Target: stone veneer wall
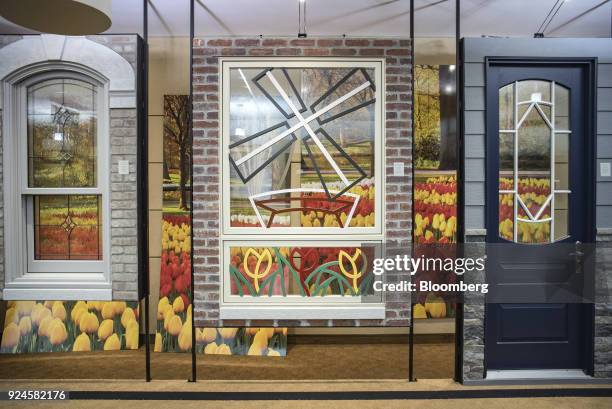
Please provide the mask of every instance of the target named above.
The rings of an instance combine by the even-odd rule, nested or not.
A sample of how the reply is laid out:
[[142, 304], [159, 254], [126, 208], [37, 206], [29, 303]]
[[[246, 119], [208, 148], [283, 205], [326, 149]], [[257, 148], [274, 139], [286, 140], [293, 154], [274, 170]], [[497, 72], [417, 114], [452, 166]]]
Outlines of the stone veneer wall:
[[[219, 320], [220, 278], [219, 252], [220, 188], [219, 153], [221, 149], [219, 127], [219, 56], [315, 57], [386, 58], [386, 157], [387, 161], [386, 178], [386, 240], [388, 247], [409, 249], [411, 241], [411, 208], [412, 204], [411, 187], [412, 151], [411, 122], [411, 80], [410, 41], [402, 39], [343, 38], [317, 38], [299, 39], [277, 38], [196, 38], [193, 45], [194, 63], [193, 89], [194, 95], [193, 159], [194, 163], [193, 186], [194, 214], [193, 225], [194, 243], [195, 295], [194, 306], [196, 326], [203, 327], [276, 325], [281, 326], [298, 326], [409, 325], [410, 301], [406, 294], [388, 294], [386, 298], [386, 320], [303, 320], [295, 321]], [[393, 162], [404, 162], [406, 176], [398, 177], [391, 175]], [[391, 281], [407, 279], [398, 274], [386, 276]]]
[[[101, 45], [113, 51], [112, 56], [116, 55], [118, 59], [109, 59], [109, 54], [103, 55], [93, 50], [93, 55], [99, 55], [99, 64], [106, 66], [114, 64], [119, 65], [125, 64], [122, 70], [121, 84], [111, 88], [109, 123], [109, 134], [111, 161], [110, 167], [111, 241], [111, 258], [112, 293], [114, 300], [138, 300], [138, 276], [137, 181], [136, 167], [137, 163], [137, 120], [136, 97], [137, 47], [138, 37], [134, 35], [100, 35], [84, 37], [44, 36], [0, 36], [0, 56], [4, 47], [26, 39], [31, 42], [26, 49], [32, 56], [24, 56], [23, 61], [67, 60], [73, 59], [63, 57], [71, 52], [70, 48], [73, 43], [75, 54], [85, 53], [90, 46]], [[2, 196], [0, 193], [0, 300], [5, 281], [4, 272], [4, 240]], [[129, 160], [131, 172], [127, 175], [119, 175], [117, 167], [119, 160]], [[60, 43], [68, 49], [62, 49], [59, 58], [48, 57], [55, 54], [55, 46]], [[40, 50], [47, 52], [45, 59], [36, 54], [38, 48], [36, 38], [40, 39]], [[126, 67], [131, 67], [131, 77], [125, 79]], [[2, 109], [0, 109], [0, 142], [2, 135]], [[82, 64], [94, 63], [93, 56]], [[75, 294], [75, 299], [79, 299], [79, 294]], [[0, 168], [2, 175], [6, 173]], [[0, 165], [2, 159], [0, 151]]]

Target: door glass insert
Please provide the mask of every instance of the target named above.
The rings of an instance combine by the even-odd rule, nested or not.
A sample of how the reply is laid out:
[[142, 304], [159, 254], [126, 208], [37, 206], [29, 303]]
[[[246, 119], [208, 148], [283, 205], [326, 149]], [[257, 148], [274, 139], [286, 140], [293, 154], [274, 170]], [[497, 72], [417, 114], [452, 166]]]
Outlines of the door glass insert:
[[[541, 244], [561, 240], [568, 235], [569, 164], [569, 89], [553, 82], [526, 80], [504, 86], [499, 91], [500, 128], [499, 141], [499, 236], [507, 240], [525, 244]], [[514, 92], [514, 96], [509, 96], [509, 92]], [[512, 126], [507, 125], [512, 118]]]

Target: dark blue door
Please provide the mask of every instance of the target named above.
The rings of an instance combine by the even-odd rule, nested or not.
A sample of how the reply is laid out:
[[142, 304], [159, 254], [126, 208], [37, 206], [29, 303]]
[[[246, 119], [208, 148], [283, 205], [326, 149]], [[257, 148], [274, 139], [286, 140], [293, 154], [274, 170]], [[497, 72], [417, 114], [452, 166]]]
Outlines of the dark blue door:
[[487, 67], [486, 116], [487, 128], [486, 219], [488, 251], [487, 274], [490, 287], [485, 312], [485, 360], [487, 369], [587, 369], [590, 364], [592, 305], [581, 302], [580, 293], [572, 300], [561, 297], [561, 302], [553, 302], [557, 293], [571, 293], [574, 288], [584, 288], [584, 248], [593, 238], [592, 190], [592, 137], [587, 119], [591, 109], [589, 94], [591, 65], [575, 62], [489, 60]]

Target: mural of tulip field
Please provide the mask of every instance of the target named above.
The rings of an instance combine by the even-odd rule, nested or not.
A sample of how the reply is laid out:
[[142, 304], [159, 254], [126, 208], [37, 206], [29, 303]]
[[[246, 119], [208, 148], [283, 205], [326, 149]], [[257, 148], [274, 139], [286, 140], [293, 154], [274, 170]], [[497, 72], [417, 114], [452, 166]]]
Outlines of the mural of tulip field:
[[[192, 314], [193, 308], [191, 300], [191, 221], [189, 207], [191, 190], [189, 158], [191, 154], [191, 143], [188, 130], [188, 97], [181, 95], [166, 95], [164, 99], [164, 161], [162, 243], [160, 278], [160, 298], [157, 308], [157, 320], [154, 352], [187, 352], [192, 350]], [[270, 330], [261, 329], [263, 335], [258, 335], [260, 328], [195, 328], [196, 352], [205, 354], [282, 356], [286, 354], [287, 331], [285, 327]]]
[[[415, 70], [415, 136], [413, 157], [415, 166], [415, 181], [413, 202], [414, 220], [413, 230], [414, 248], [414, 256], [439, 257], [454, 257], [453, 244], [457, 242], [457, 182], [456, 178], [457, 160], [454, 148], [456, 132], [448, 125], [453, 122], [455, 109], [454, 94], [449, 94], [445, 89], [448, 84], [454, 83], [454, 70], [448, 66], [436, 65], [416, 65]], [[444, 299], [445, 294], [427, 293], [416, 293], [417, 302], [414, 308], [414, 317], [421, 319], [454, 317], [454, 303]], [[422, 271], [415, 276], [416, 281], [424, 280], [436, 282], [453, 282], [456, 278], [453, 273]]]
[[330, 295], [357, 296], [370, 293], [373, 276], [371, 272], [371, 263], [374, 257], [374, 247], [351, 248], [301, 247], [265, 247], [261, 248], [245, 247], [231, 247], [230, 252], [230, 264], [231, 294], [241, 296], [280, 296], [297, 295], [313, 297]]
[[114, 301], [105, 302], [101, 301], [8, 301], [0, 349], [0, 353], [70, 352], [131, 350], [139, 349], [139, 326], [138, 322], [139, 310], [137, 302]]
[[214, 328], [196, 328], [196, 336], [197, 352], [205, 354], [230, 355], [272, 356], [285, 356], [287, 347], [287, 328], [222, 328], [218, 329]]

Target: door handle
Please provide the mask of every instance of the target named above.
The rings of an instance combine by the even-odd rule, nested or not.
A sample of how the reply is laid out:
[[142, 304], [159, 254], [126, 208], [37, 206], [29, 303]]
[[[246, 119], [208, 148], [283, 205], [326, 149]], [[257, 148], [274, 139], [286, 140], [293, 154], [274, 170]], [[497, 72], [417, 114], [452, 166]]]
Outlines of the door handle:
[[582, 244], [580, 241], [576, 241], [575, 244], [575, 250], [574, 252], [569, 254], [569, 255], [574, 257], [574, 259], [575, 269], [576, 273], [582, 273], [583, 271], [583, 261], [584, 253], [582, 250]]

